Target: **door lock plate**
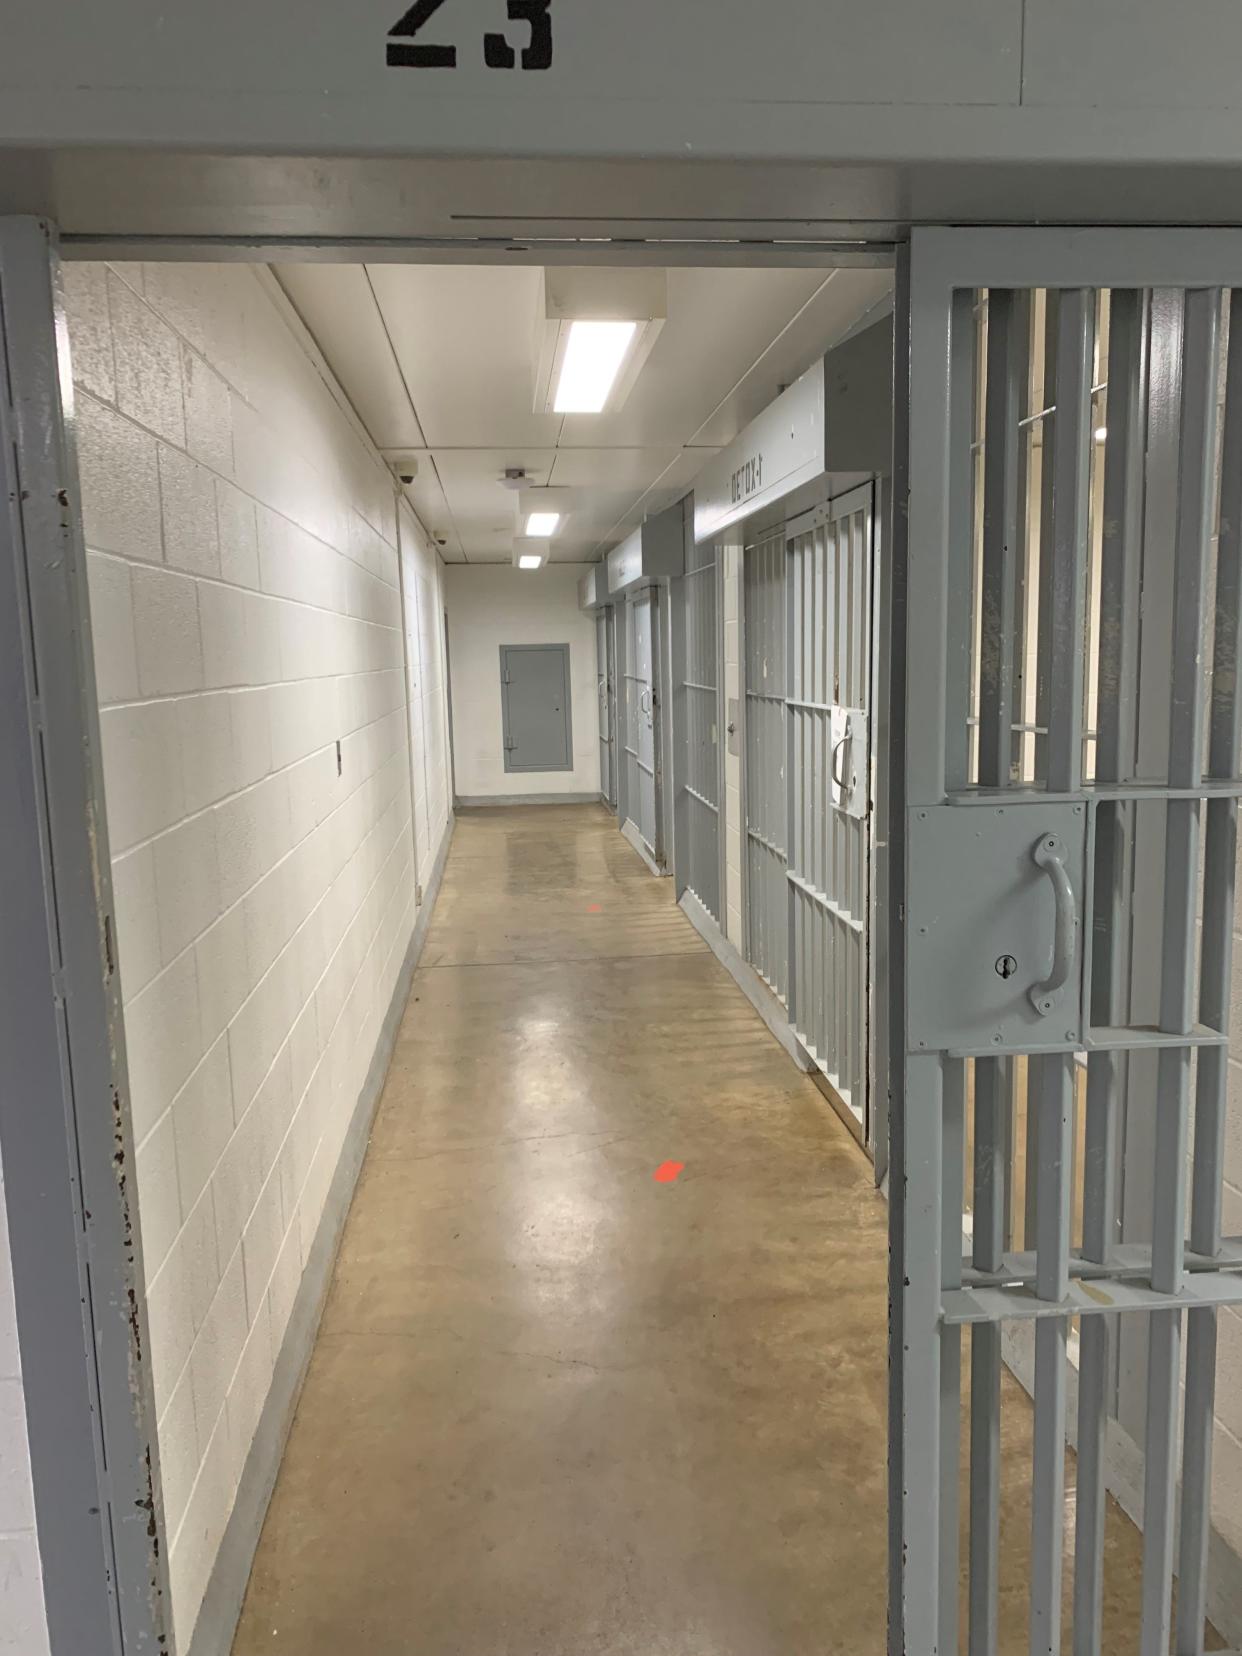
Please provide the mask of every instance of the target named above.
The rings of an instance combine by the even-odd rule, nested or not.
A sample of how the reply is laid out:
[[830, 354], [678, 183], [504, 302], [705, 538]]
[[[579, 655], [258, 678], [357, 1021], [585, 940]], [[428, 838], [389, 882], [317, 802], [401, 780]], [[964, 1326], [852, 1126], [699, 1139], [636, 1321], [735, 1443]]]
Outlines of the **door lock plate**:
[[[909, 814], [907, 848], [910, 892], [907, 1003], [910, 1050], [999, 1056], [1070, 1046], [1082, 1040], [1085, 885], [1088, 821], [1084, 804], [1021, 802], [999, 806], [942, 806], [913, 809]], [[1057, 879], [1050, 879], [1047, 846], [1056, 847]]]

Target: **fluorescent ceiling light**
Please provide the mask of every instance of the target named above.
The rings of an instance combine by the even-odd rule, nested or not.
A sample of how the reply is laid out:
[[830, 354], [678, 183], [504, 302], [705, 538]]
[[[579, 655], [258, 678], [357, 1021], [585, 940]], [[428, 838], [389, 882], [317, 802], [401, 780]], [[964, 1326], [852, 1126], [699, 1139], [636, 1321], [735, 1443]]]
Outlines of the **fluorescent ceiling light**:
[[624, 404], [667, 318], [667, 273], [656, 268], [556, 267], [541, 271], [534, 346], [534, 411], [563, 415], [612, 413]]
[[538, 569], [543, 564], [543, 556], [534, 554], [522, 554], [518, 560], [518, 569], [527, 570]]
[[534, 511], [527, 516], [525, 533], [528, 537], [546, 538], [555, 533], [560, 521], [560, 514], [556, 512]]
[[605, 406], [638, 328], [634, 321], [579, 321], [571, 322], [553, 404], [555, 413], [600, 413]]

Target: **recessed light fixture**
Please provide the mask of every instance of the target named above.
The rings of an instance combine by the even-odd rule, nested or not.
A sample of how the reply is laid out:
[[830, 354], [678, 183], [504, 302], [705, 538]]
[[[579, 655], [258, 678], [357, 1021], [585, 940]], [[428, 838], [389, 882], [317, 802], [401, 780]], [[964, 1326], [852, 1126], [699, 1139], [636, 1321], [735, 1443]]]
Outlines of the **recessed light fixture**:
[[547, 539], [533, 539], [523, 536], [516, 536], [513, 542], [513, 562], [519, 570], [531, 570], [538, 569], [548, 561], [549, 545]]
[[632, 321], [579, 321], [571, 322], [561, 359], [553, 405], [556, 413], [598, 414], [604, 410], [637, 331], [637, 323]]
[[536, 336], [535, 412], [590, 415], [614, 410], [623, 404], [667, 317], [667, 276], [662, 270], [557, 267], [544, 270]]
[[533, 511], [527, 516], [525, 533], [528, 537], [546, 538], [555, 533], [560, 521], [559, 512]]

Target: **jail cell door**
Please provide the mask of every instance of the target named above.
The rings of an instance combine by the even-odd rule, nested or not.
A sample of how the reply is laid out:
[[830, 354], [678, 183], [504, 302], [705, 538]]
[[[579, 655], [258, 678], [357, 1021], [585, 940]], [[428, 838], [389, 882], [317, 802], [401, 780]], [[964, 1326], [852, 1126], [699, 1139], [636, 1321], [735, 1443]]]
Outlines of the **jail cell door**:
[[787, 612], [784, 526], [743, 552], [745, 714], [744, 783], [745, 806], [745, 926], [747, 959], [783, 1003], [787, 1000], [789, 956], [789, 905], [786, 828], [786, 646]]
[[600, 760], [600, 792], [603, 799], [611, 801], [614, 794], [613, 770], [614, 762], [614, 748], [611, 691], [611, 669], [609, 647], [609, 610], [599, 610], [596, 615], [597, 633], [597, 701]]
[[627, 599], [627, 640], [626, 667], [627, 685], [629, 785], [628, 799], [632, 822], [653, 860], [659, 864], [662, 855], [658, 790], [659, 749], [658, 716], [656, 705], [658, 632], [656, 608], [658, 601], [656, 589], [648, 588]]
[[[1210, 1558], [1232, 1569], [1211, 1524], [1218, 1307], [1242, 1304], [1242, 1239], [1221, 1237], [1242, 714], [1242, 239], [1235, 233], [914, 231], [905, 308], [899, 301], [898, 473], [894, 573], [894, 688], [906, 717], [893, 719], [894, 868], [904, 886], [893, 906], [891, 1471], [892, 1649], [927, 1656], [959, 1649], [959, 1465], [968, 1460], [968, 1640], [971, 1653], [1017, 1646], [1053, 1656], [1069, 1627], [1074, 1651], [1203, 1652]], [[1016, 1487], [1030, 1488], [1024, 1603], [998, 1593], [1002, 1510]], [[1108, 1585], [1124, 1551], [1103, 1545], [1107, 1486], [1141, 1516], [1141, 1591], [1129, 1576]], [[1002, 1336], [1033, 1397], [1032, 1435], [1000, 1431]], [[1076, 1496], [1065, 1500], [1065, 1439], [1077, 1446]], [[961, 1441], [962, 1365], [970, 1361], [967, 1445]], [[1067, 1379], [1077, 1364], [1077, 1410], [1067, 1410]], [[1073, 1592], [1063, 1582], [1063, 1556], [1073, 1547]]]
[[787, 702], [788, 880], [791, 1023], [800, 1040], [865, 1133], [867, 1127], [870, 807], [868, 719], [870, 668], [873, 489], [868, 484], [798, 519], [787, 529], [788, 689]]
[[721, 763], [720, 745], [718, 595], [719, 565], [714, 546], [694, 547], [681, 587], [682, 600], [677, 618], [682, 630], [680, 645], [684, 707], [681, 740], [683, 763], [679, 784], [683, 792], [687, 886], [719, 924], [721, 917], [721, 850], [720, 827]]

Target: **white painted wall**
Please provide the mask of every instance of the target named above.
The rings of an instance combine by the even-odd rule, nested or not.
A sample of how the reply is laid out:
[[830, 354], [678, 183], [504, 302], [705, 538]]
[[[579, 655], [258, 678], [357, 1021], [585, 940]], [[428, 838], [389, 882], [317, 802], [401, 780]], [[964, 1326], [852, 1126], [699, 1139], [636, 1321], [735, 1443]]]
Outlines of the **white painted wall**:
[[[550, 565], [538, 571], [521, 571], [511, 566], [445, 565], [445, 601], [448, 618], [456, 789], [459, 797], [491, 797], [508, 794], [598, 794], [599, 782], [595, 617], [578, 609], [579, 565]], [[569, 771], [507, 773], [504, 768], [500, 667], [501, 644], [563, 644], [570, 646], [571, 708], [574, 769]]]
[[[412, 799], [421, 800], [417, 849], [426, 873], [447, 825], [438, 557], [408, 525], [403, 613], [392, 480], [269, 275], [247, 266], [68, 266], [65, 273], [124, 1004], [164, 1504], [178, 1649], [187, 1649], [334, 1172], [416, 918]], [[402, 631], [415, 661], [407, 684]]]
[[35, 1518], [27, 1429], [3, 1183], [0, 1178], [0, 1656], [47, 1656], [49, 1646]]

